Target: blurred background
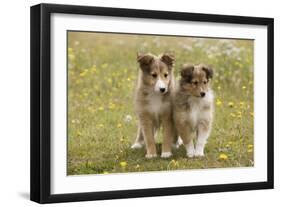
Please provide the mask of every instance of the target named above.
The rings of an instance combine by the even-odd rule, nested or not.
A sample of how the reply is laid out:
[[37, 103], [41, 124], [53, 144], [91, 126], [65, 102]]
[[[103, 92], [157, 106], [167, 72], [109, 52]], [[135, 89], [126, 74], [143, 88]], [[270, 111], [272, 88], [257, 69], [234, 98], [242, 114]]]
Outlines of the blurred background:
[[[202, 169], [222, 167], [242, 167], [254, 165], [253, 154], [253, 118], [254, 114], [253, 103], [253, 54], [254, 40], [242, 40], [188, 37], [122, 34], [77, 32], [68, 32], [68, 165], [68, 175], [129, 172], [160, 170], [193, 169]], [[136, 59], [137, 52], [149, 52], [157, 55], [166, 52], [173, 52], [176, 58], [175, 75], [178, 79], [180, 66], [187, 62], [195, 64], [202, 63], [213, 66], [214, 76], [212, 83], [212, 87], [215, 93], [215, 118], [211, 135], [205, 150], [206, 157], [198, 159], [189, 159], [185, 157], [185, 151], [184, 147], [174, 151], [174, 156], [166, 160], [160, 158], [149, 160], [144, 159], [145, 150], [131, 150], [130, 146], [136, 137], [137, 121], [133, 106], [133, 95], [139, 68]], [[161, 132], [158, 139], [158, 151], [160, 154]]]

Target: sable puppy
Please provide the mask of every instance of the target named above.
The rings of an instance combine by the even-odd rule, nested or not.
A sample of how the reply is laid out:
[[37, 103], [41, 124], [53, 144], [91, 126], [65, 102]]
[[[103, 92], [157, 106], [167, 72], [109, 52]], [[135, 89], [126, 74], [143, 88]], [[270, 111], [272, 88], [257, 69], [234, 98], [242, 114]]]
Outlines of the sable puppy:
[[132, 146], [132, 148], [140, 148], [145, 144], [147, 152], [145, 157], [150, 158], [156, 157], [155, 135], [161, 124], [163, 127], [163, 135], [162, 152], [161, 157], [169, 157], [172, 155], [171, 150], [174, 128], [173, 130], [172, 113], [172, 103], [171, 94], [174, 89], [174, 83], [173, 67], [175, 59], [173, 55], [167, 53], [157, 56], [149, 53], [147, 54], [137, 54], [137, 60], [140, 67], [135, 95], [135, 109], [139, 120], [137, 136], [135, 142]]
[[[213, 100], [214, 98], [213, 93], [210, 87], [210, 81], [213, 76], [213, 70], [209, 67], [202, 64], [196, 65], [186, 64], [182, 66], [181, 73], [181, 78], [178, 83], [175, 92], [173, 96], [173, 117], [176, 130], [183, 142], [186, 147], [188, 157], [200, 156], [204, 156], [204, 148], [210, 133], [212, 124], [214, 107], [213, 106]], [[194, 147], [192, 135], [196, 134], [196, 145]]]

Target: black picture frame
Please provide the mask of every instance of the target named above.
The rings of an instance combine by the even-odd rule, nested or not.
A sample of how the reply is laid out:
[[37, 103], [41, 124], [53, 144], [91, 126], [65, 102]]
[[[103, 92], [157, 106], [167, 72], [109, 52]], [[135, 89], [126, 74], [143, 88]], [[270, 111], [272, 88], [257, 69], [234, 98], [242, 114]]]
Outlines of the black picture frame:
[[[274, 150], [273, 143], [274, 133], [274, 92], [273, 50], [274, 38], [274, 19], [268, 18], [220, 15], [187, 13], [163, 11], [143, 10], [81, 6], [48, 4], [40, 4], [31, 7], [31, 35], [30, 39], [31, 45], [31, 56], [30, 58], [31, 66], [31, 145], [30, 158], [31, 162], [30, 175], [30, 200], [40, 203], [47, 203], [96, 200], [156, 196], [203, 193], [234, 191], [265, 189], [272, 189], [274, 186]], [[91, 192], [68, 194], [51, 194], [50, 191], [51, 186], [50, 179], [51, 162], [50, 158], [51, 142], [50, 144], [51, 116], [51, 97], [50, 42], [50, 35], [51, 29], [50, 16], [54, 13], [61, 13], [91, 15], [122, 17], [145, 18], [171, 20], [218, 23], [225, 23], [255, 25], [260, 25], [267, 26], [267, 57], [268, 61], [267, 70], [267, 105], [267, 172], [267, 181], [263, 182], [255, 182], [232, 184], [227, 184], [196, 186], [144, 189], [98, 192]]]

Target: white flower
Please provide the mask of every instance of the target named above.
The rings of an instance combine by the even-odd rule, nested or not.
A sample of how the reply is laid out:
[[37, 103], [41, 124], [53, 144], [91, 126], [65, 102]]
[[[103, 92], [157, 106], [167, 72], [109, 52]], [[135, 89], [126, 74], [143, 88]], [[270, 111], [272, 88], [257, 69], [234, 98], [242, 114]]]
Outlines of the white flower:
[[131, 122], [132, 120], [132, 116], [130, 115], [126, 115], [124, 119], [125, 122]]

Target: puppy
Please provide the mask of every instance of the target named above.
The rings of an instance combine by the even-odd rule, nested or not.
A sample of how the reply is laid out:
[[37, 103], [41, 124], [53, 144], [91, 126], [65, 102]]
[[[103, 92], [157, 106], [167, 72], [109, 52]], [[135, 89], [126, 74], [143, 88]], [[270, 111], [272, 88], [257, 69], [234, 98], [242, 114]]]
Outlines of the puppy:
[[172, 111], [172, 103], [171, 94], [174, 89], [175, 82], [173, 72], [173, 67], [175, 59], [173, 55], [167, 53], [157, 56], [150, 54], [138, 54], [137, 59], [140, 68], [139, 73], [135, 96], [135, 105], [136, 113], [139, 119], [137, 135], [135, 142], [132, 146], [132, 148], [141, 148], [145, 143], [146, 149], [146, 158], [152, 158], [157, 156], [156, 150], [155, 139], [156, 133], [159, 129], [161, 124], [163, 127], [163, 135], [162, 152], [161, 157], [169, 157], [172, 155], [171, 150], [173, 132]]
[[[214, 107], [213, 106], [213, 100], [214, 98], [213, 93], [210, 87], [210, 81], [213, 76], [213, 69], [202, 64], [196, 65], [185, 64], [182, 68], [180, 73], [181, 77], [176, 87], [175, 92], [173, 95], [173, 115], [174, 123], [177, 132], [186, 147], [188, 157], [200, 156], [204, 156], [204, 148], [210, 133], [212, 124]], [[192, 136], [193, 133], [196, 133], [196, 147], [194, 147]]]

